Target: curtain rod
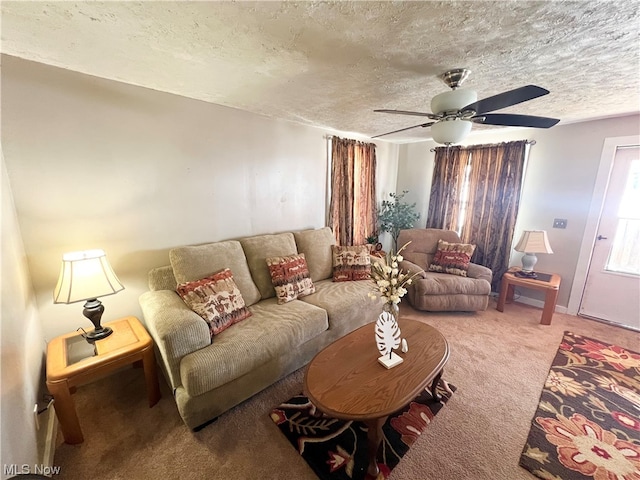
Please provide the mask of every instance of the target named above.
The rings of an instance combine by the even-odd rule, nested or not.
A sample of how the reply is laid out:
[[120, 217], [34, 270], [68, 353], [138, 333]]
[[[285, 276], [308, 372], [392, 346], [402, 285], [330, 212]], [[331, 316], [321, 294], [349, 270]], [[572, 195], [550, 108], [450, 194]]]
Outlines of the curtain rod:
[[357, 142], [357, 143], [365, 145], [371, 145], [377, 147], [377, 145], [373, 142], [368, 142], [364, 140], [360, 140], [342, 137], [335, 135], [333, 135], [327, 134], [322, 137], [327, 140], [332, 140], [333, 138], [351, 141]]
[[[536, 140], [527, 140], [524, 142], [528, 145], [534, 145], [537, 143]], [[442, 148], [443, 147], [437, 147], [435, 148], [431, 148], [430, 151], [430, 152], [434, 152], [436, 151], [436, 148]], [[484, 145], [480, 144], [482, 145], [472, 145], [469, 147], [473, 146], [474, 147], [481, 147]], [[492, 146], [497, 144], [488, 144], [485, 146]], [[504, 142], [502, 143], [506, 143], [508, 142]]]

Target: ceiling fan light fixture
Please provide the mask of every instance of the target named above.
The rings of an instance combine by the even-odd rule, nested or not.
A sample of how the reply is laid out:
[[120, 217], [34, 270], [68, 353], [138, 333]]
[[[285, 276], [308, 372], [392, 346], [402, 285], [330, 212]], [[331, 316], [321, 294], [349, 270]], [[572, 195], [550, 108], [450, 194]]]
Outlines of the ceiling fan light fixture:
[[465, 120], [455, 119], [453, 120], [446, 120], [440, 121], [431, 126], [432, 137], [435, 142], [441, 144], [455, 144], [460, 142], [471, 132], [472, 126], [472, 122]]
[[466, 106], [476, 102], [477, 100], [477, 93], [474, 91], [462, 88], [457, 88], [459, 89], [444, 92], [433, 97], [431, 104], [431, 111], [437, 114], [454, 111], [458, 111]]

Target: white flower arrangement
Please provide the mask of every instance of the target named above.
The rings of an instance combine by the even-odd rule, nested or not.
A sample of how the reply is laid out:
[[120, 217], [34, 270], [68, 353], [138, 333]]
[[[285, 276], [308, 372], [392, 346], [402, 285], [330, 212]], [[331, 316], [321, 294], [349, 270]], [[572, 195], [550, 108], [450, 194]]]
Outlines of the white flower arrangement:
[[395, 304], [399, 304], [402, 298], [407, 292], [406, 286], [410, 286], [414, 277], [422, 272], [417, 272], [412, 275], [400, 269], [399, 264], [404, 258], [400, 254], [410, 242], [404, 245], [394, 254], [390, 252], [385, 256], [385, 261], [374, 261], [371, 266], [371, 277], [375, 285], [374, 291], [369, 293], [369, 297], [373, 299], [380, 298], [384, 299], [385, 303]]

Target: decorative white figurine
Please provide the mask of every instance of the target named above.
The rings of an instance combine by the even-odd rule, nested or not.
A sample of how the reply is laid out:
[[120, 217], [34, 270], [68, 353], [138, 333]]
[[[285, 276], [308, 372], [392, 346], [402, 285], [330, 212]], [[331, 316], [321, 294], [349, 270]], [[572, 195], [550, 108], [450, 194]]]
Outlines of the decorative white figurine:
[[393, 316], [390, 312], [383, 311], [379, 316], [375, 326], [376, 342], [381, 356], [377, 360], [388, 369], [389, 369], [403, 362], [402, 358], [392, 351], [399, 347], [401, 342], [400, 337], [401, 332], [398, 325]]
[[404, 337], [401, 342], [401, 349], [402, 353], [407, 353], [408, 351], [408, 346], [407, 341]]

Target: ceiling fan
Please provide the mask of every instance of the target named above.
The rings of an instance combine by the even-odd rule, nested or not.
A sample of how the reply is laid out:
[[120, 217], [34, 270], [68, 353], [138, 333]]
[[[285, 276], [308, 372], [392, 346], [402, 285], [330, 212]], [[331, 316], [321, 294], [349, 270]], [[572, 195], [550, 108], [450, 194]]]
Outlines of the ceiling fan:
[[549, 128], [558, 123], [559, 119], [526, 115], [511, 114], [489, 113], [498, 110], [546, 95], [551, 92], [543, 88], [533, 85], [529, 85], [501, 93], [478, 101], [476, 91], [460, 88], [471, 72], [468, 68], [451, 69], [438, 77], [453, 90], [436, 95], [431, 101], [431, 109], [433, 113], [426, 113], [400, 110], [378, 109], [373, 112], [427, 117], [433, 121], [389, 132], [371, 137], [376, 138], [420, 127], [431, 127], [432, 135], [435, 142], [442, 144], [452, 144], [460, 142], [470, 133], [473, 123], [492, 125], [543, 128]]

